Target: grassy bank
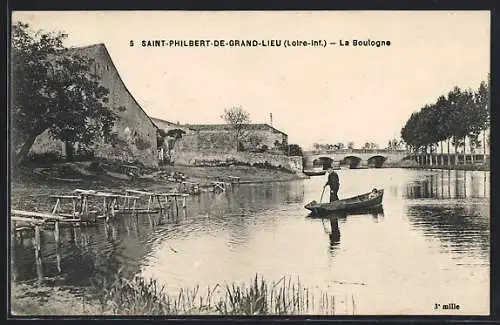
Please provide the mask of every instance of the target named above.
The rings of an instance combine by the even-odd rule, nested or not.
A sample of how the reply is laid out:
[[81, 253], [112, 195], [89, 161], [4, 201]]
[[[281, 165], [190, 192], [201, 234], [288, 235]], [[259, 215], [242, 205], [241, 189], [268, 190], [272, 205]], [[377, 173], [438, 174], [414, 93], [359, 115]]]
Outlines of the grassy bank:
[[26, 285], [14, 285], [12, 291], [12, 313], [16, 315], [227, 315], [292, 315], [313, 314], [336, 315], [335, 307], [342, 303], [342, 311], [348, 310], [352, 313], [356, 313], [356, 303], [353, 297], [342, 302], [333, 295], [322, 292], [316, 294], [308, 288], [303, 286], [298, 278], [282, 277], [278, 282], [270, 282], [257, 275], [247, 283], [219, 285], [202, 291], [199, 286], [182, 290], [177, 294], [171, 295], [154, 280], [146, 280], [139, 277], [129, 280], [117, 274], [114, 282], [100, 283], [92, 300], [85, 300], [75, 295], [57, 288], [31, 288]]
[[166, 176], [176, 172], [183, 175], [186, 181], [198, 183], [203, 191], [212, 190], [210, 184], [218, 177], [234, 176], [239, 177], [242, 183], [254, 183], [298, 180], [306, 176], [276, 169], [242, 166], [212, 167], [167, 166], [156, 169], [147, 168], [135, 165], [134, 174], [124, 172], [122, 164], [107, 162], [98, 169], [92, 167], [90, 162], [73, 162], [75, 163], [35, 164], [15, 169], [13, 175], [11, 183], [11, 202], [12, 208], [17, 209], [42, 212], [49, 212], [54, 202], [48, 196], [53, 195], [68, 194], [75, 189], [90, 189], [104, 191], [122, 191], [126, 189], [139, 189], [151, 191], [167, 192], [181, 190], [180, 183], [168, 180]]
[[50, 316], [55, 315], [59, 316], [82, 315], [95, 315], [102, 314], [102, 310], [97, 301], [92, 301], [79, 296], [72, 292], [70, 288], [44, 286], [35, 283], [23, 284], [11, 283], [11, 314], [15, 316]]
[[162, 166], [158, 168], [149, 168], [139, 165], [130, 165], [106, 161], [97, 163], [88, 162], [56, 163], [34, 163], [13, 169], [12, 182], [19, 183], [62, 184], [87, 185], [91, 184], [95, 186], [107, 185], [139, 185], [143, 186], [152, 185], [162, 185], [174, 188], [177, 184], [167, 181], [165, 176], [175, 173], [183, 175], [187, 181], [198, 183], [203, 186], [209, 184], [217, 178], [231, 176], [239, 177], [243, 183], [258, 182], [286, 181], [306, 178], [307, 176], [282, 169], [245, 166], [203, 167], [181, 166]]

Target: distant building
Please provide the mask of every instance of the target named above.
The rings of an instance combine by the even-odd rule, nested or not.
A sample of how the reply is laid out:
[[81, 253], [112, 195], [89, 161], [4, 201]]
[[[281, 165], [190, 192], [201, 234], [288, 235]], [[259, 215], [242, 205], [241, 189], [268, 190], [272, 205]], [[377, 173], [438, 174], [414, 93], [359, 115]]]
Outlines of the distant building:
[[[231, 125], [225, 124], [189, 124], [180, 126], [196, 132], [190, 132], [180, 143], [180, 149], [187, 151], [202, 151], [206, 150], [210, 151], [227, 152], [236, 151], [236, 143]], [[248, 135], [241, 144], [245, 150], [256, 150], [261, 149], [265, 146], [269, 151], [282, 152], [284, 148], [288, 145], [288, 135], [268, 124], [249, 124], [246, 128]]]
[[185, 132], [189, 131], [189, 128], [183, 125], [180, 125], [180, 123], [175, 123], [165, 120], [153, 117], [151, 117], [152, 122], [156, 125], [156, 127], [165, 131], [166, 132], [170, 130], [176, 129], [180, 129], [185, 131]]
[[[115, 110], [119, 117], [115, 123], [114, 130], [118, 136], [119, 142], [113, 145], [98, 140], [93, 147], [84, 149], [93, 152], [93, 156], [130, 162], [137, 161], [149, 166], [158, 166], [157, 143], [157, 127], [136, 101], [123, 82], [104, 44], [97, 44], [88, 46], [68, 49], [69, 53], [85, 56], [95, 60], [92, 68], [93, 72], [100, 76], [100, 83], [109, 90], [107, 107], [114, 108], [124, 107], [124, 110]], [[51, 152], [66, 154], [66, 145], [60, 141], [54, 140], [46, 132], [37, 137], [31, 151], [36, 154]], [[82, 149], [76, 144], [71, 144], [77, 152]]]

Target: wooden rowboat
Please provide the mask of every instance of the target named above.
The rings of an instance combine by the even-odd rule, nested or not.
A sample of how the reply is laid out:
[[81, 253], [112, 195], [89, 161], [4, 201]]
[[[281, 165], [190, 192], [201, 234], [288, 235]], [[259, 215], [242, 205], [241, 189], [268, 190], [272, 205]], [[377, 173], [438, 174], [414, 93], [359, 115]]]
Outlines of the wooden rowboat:
[[308, 176], [316, 176], [325, 175], [326, 171], [327, 170], [305, 170], [302, 172]]
[[305, 208], [311, 211], [318, 216], [327, 215], [339, 211], [352, 211], [361, 210], [369, 208], [374, 208], [382, 205], [382, 202], [384, 191], [383, 189], [374, 189], [373, 191], [357, 196], [341, 200], [338, 200], [331, 203], [320, 203], [313, 201], [304, 206]]

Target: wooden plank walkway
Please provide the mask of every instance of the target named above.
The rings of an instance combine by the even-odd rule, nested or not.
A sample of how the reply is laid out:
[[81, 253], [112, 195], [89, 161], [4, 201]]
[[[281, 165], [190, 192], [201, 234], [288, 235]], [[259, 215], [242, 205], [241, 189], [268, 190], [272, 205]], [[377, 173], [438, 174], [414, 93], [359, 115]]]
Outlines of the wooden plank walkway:
[[147, 210], [150, 210], [151, 206], [155, 203], [155, 199], [161, 211], [164, 209], [161, 200], [162, 197], [168, 206], [168, 199], [173, 197], [177, 206], [177, 197], [182, 197], [182, 207], [186, 209], [186, 199], [190, 194], [176, 192], [164, 193], [153, 192], [138, 190], [130, 189], [124, 190], [128, 195], [135, 194], [148, 197], [148, 201]]
[[[110, 217], [115, 217], [117, 212], [134, 212], [136, 209], [136, 202], [139, 198], [138, 196], [126, 195], [116, 193], [112, 193], [92, 190], [87, 190], [77, 189], [72, 192], [79, 193], [82, 198], [81, 203], [80, 211], [82, 215], [88, 217], [89, 213], [89, 198], [92, 197], [102, 198], [103, 202], [102, 206], [103, 206], [102, 216], [99, 216], [99, 218], [105, 218], [107, 222]], [[123, 208], [120, 209], [118, 202], [120, 198], [124, 199], [123, 204]], [[131, 208], [130, 205], [131, 201], [133, 202]]]
[[29, 219], [32, 219], [37, 218], [42, 220], [45, 221], [66, 221], [69, 219], [68, 218], [61, 216], [52, 214], [35, 212], [19, 210], [11, 210], [11, 215], [14, 215], [26, 217], [33, 217]]
[[[48, 196], [51, 200], [55, 200], [55, 203], [47, 213], [12, 209], [10, 214], [13, 236], [19, 235], [20, 237], [26, 231], [34, 231], [32, 240], [37, 260], [41, 255], [41, 231], [48, 231], [54, 234], [56, 245], [60, 245], [60, 225], [65, 224], [73, 226], [80, 226], [81, 223], [92, 223], [97, 222], [97, 219], [106, 219], [106, 222], [117, 213], [151, 213], [160, 212], [164, 209], [170, 209], [172, 201], [175, 201], [175, 208], [179, 214], [178, 199], [182, 199], [182, 207], [186, 208], [186, 200], [190, 195], [186, 193], [176, 192], [157, 192], [129, 189], [125, 190], [125, 194], [103, 191], [80, 189], [74, 189], [70, 194], [52, 195]], [[146, 195], [149, 199], [147, 208], [141, 208], [137, 206], [137, 200]], [[90, 210], [89, 202], [93, 198], [98, 201], [102, 200], [102, 205], [97, 201], [98, 210]], [[183, 181], [180, 185], [185, 186], [191, 185], [195, 188], [199, 188], [199, 184], [190, 182]], [[155, 209], [152, 205], [157, 200], [160, 209]], [[123, 199], [123, 205], [120, 207], [118, 203], [118, 199]], [[68, 204], [65, 210], [64, 203]], [[93, 209], [96, 204], [92, 204]], [[102, 212], [100, 216], [98, 212]]]

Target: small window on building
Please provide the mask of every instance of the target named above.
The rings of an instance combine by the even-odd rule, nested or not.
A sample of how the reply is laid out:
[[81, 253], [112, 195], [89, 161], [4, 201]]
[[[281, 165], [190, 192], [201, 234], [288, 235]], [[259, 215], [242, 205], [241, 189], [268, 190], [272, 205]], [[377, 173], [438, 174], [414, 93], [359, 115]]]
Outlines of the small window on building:
[[109, 71], [109, 67], [110, 66], [106, 65], [106, 70]]

